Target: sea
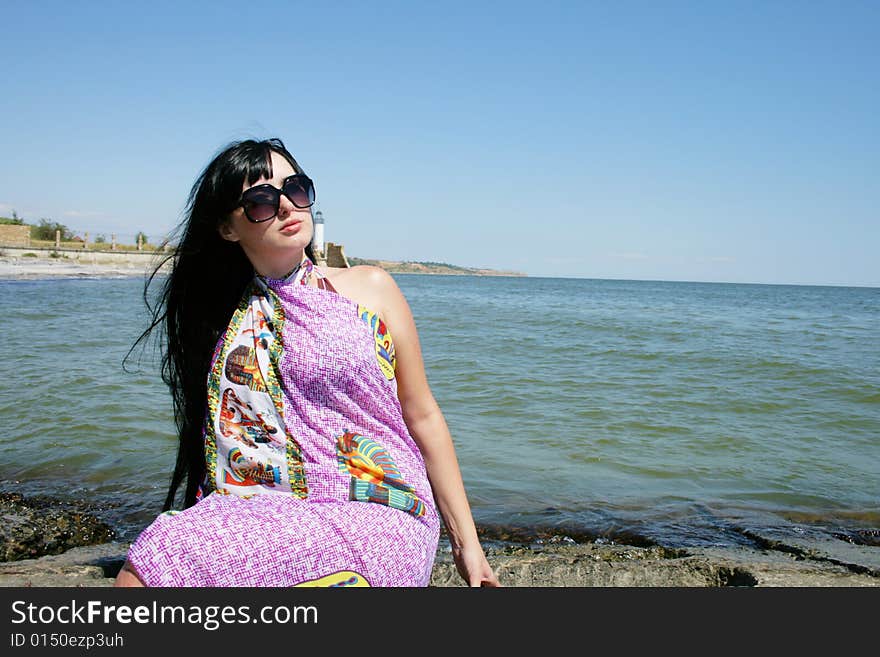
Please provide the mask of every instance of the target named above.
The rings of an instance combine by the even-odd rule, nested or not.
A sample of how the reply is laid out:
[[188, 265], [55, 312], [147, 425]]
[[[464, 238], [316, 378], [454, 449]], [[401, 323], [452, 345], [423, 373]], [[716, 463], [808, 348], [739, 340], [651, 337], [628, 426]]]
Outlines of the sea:
[[[880, 288], [516, 277], [395, 274], [415, 317], [429, 383], [450, 427], [474, 517], [486, 537], [600, 541], [687, 547], [744, 545], [763, 534], [827, 537], [876, 546], [880, 528]], [[123, 360], [147, 322], [142, 277], [0, 280], [0, 427], [3, 431], [0, 491], [86, 502], [126, 540], [132, 540], [161, 510], [177, 450], [169, 393], [159, 377], [155, 345], [137, 349], [123, 367]]]

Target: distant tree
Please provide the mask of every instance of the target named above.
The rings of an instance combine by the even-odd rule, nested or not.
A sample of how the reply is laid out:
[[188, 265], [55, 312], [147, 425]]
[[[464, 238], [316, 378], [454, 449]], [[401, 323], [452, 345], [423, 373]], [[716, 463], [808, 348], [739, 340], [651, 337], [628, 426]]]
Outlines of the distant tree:
[[24, 223], [22, 219], [18, 216], [15, 210], [12, 210], [12, 218], [4, 217], [0, 217], [0, 224], [11, 225], [23, 225]]
[[38, 225], [31, 227], [31, 235], [32, 239], [48, 241], [54, 240], [56, 231], [60, 231], [60, 236], [62, 241], [69, 241], [72, 237], [72, 233], [66, 225], [43, 218], [40, 220]]
[[422, 264], [428, 266], [442, 267], [456, 269], [461, 269], [461, 267], [447, 263], [443, 262], [425, 261], [420, 261], [416, 264]]
[[134, 242], [136, 245], [140, 239], [144, 245], [147, 245], [149, 240], [148, 239], [147, 235], [143, 232], [139, 232], [135, 235]]
[[347, 256], [347, 260], [351, 266], [366, 265], [376, 265], [378, 261], [374, 260], [364, 259], [351, 256]]
[[106, 239], [105, 235], [101, 234], [99, 234], [95, 237], [94, 242], [97, 243], [106, 243]]

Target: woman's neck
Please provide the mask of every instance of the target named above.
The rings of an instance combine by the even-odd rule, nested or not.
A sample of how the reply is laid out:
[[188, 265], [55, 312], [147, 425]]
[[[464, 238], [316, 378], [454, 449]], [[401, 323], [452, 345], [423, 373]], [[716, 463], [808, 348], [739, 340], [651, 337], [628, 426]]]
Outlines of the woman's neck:
[[302, 264], [307, 257], [303, 249], [302, 251], [292, 257], [289, 253], [282, 258], [271, 259], [265, 257], [257, 259], [246, 253], [253, 266], [256, 273], [265, 278], [274, 279], [284, 279]]

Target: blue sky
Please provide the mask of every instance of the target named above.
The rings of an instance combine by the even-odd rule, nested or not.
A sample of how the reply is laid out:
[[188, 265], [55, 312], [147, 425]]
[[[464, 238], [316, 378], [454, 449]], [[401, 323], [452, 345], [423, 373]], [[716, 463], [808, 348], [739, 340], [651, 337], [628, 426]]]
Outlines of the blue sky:
[[0, 107], [0, 214], [61, 221], [79, 232], [164, 235], [178, 223], [189, 187], [216, 151], [233, 139], [280, 136], [315, 181], [328, 240], [343, 243], [348, 255], [399, 260], [426, 260], [516, 270], [539, 276], [880, 286], [880, 2], [373, 2], [170, 3], [2, 2], [4, 54], [0, 60], [4, 97]]

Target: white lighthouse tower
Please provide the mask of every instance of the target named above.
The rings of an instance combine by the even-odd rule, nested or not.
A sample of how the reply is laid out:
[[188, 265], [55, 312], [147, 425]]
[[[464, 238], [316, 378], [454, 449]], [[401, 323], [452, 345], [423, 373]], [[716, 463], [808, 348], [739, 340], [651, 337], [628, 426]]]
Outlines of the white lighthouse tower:
[[314, 228], [313, 247], [316, 253], [316, 256], [322, 259], [326, 259], [325, 247], [324, 220], [322, 212], [319, 209], [314, 215]]

